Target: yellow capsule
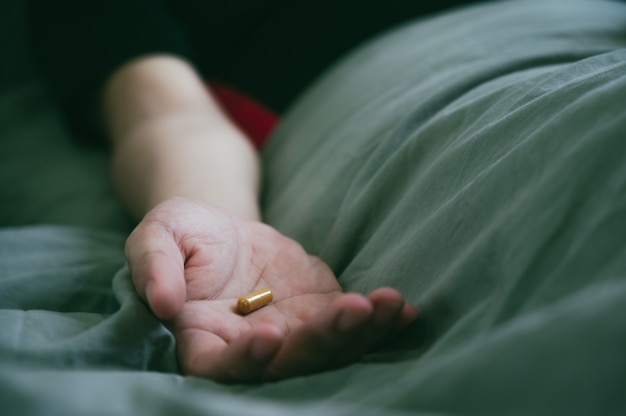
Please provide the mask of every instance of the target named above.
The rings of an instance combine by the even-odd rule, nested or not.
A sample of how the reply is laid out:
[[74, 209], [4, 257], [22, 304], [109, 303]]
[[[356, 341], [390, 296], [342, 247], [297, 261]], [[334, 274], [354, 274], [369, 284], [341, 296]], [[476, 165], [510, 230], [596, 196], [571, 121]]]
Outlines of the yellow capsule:
[[240, 314], [245, 315], [250, 313], [262, 307], [267, 305], [272, 302], [273, 298], [273, 294], [271, 290], [267, 288], [265, 288], [250, 293], [246, 295], [239, 298], [237, 304], [237, 309]]

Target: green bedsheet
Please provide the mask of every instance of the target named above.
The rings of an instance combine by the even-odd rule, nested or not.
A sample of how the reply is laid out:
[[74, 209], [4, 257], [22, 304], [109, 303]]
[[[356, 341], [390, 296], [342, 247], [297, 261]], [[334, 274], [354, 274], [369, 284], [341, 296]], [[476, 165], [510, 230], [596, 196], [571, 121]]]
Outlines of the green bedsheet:
[[39, 83], [17, 86], [0, 97], [0, 415], [237, 415], [574, 414], [607, 415], [626, 414], [626, 3], [596, 0], [522, 0], [468, 8], [401, 27], [362, 47], [331, 70], [294, 105], [262, 156], [266, 167], [263, 203], [267, 221], [329, 263], [347, 290], [366, 291], [383, 284], [397, 287], [423, 311], [420, 319], [397, 340], [348, 368], [275, 383], [227, 386], [178, 374], [172, 337], [137, 298], [124, 263], [123, 244], [131, 223], [116, 202], [107, 179], [107, 154], [77, 147], [68, 136]]

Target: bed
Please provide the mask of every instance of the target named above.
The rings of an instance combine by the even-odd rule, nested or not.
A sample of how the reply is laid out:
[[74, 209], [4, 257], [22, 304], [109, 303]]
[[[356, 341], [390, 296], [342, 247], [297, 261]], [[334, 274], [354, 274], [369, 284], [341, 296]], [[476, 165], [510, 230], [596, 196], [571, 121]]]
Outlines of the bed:
[[2, 415], [388, 415], [483, 414], [504, 415], [567, 414], [615, 415], [626, 413], [626, 3], [606, 0], [520, 0], [475, 5], [403, 25], [363, 45], [330, 69], [291, 108], [262, 155], [266, 170], [262, 203], [266, 221], [328, 263], [346, 290], [365, 292], [383, 284], [398, 288], [422, 311], [419, 319], [395, 340], [346, 368], [272, 383], [225, 385], [179, 374], [174, 338], [135, 295], [123, 255], [124, 240], [133, 224], [115, 198], [109, 180], [106, 150], [81, 147], [68, 133], [41, 82], [35, 76], [4, 88], [0, 95], [0, 409]]

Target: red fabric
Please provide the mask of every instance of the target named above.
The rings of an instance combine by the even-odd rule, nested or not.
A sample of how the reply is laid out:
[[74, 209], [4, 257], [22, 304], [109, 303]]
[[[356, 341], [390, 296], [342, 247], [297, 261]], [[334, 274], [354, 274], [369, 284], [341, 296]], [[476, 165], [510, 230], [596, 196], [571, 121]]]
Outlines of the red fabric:
[[225, 111], [233, 121], [236, 124], [247, 134], [257, 149], [261, 149], [267, 141], [271, 133], [279, 121], [278, 115], [253, 99], [229, 86], [212, 82], [209, 86], [210, 90]]

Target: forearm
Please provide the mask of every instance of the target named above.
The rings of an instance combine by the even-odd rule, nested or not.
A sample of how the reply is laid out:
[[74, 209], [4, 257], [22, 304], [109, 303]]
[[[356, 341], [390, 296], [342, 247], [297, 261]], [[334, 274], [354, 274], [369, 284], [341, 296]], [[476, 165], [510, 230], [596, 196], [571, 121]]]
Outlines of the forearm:
[[165, 57], [153, 57], [133, 62], [120, 69], [107, 84], [104, 93], [105, 117], [114, 146], [112, 171], [115, 185], [123, 201], [132, 213], [139, 218], [161, 201], [174, 197], [186, 197], [208, 201], [244, 218], [259, 219], [258, 200], [259, 167], [256, 152], [245, 137], [222, 112], [192, 68], [178, 59]]

